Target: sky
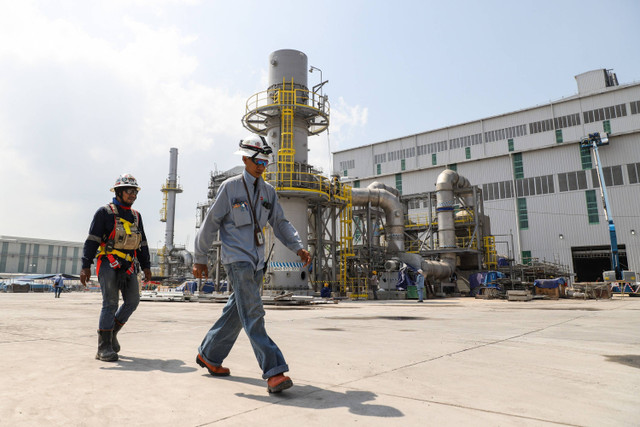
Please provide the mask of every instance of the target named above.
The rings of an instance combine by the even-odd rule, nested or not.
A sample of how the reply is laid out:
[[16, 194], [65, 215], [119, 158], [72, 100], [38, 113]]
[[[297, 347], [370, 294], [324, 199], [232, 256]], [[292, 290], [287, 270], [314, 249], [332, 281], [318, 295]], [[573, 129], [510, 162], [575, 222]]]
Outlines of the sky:
[[[334, 0], [316, 1], [94, 0], [0, 0], [0, 183], [0, 235], [84, 242], [95, 210], [112, 200], [109, 190], [121, 173], [132, 173], [142, 188], [134, 207], [141, 213], [150, 247], [161, 247], [165, 238], [165, 224], [159, 221], [163, 195], [160, 190], [169, 175], [169, 148], [178, 148], [178, 180], [184, 191], [177, 198], [174, 242], [191, 250], [196, 232], [196, 204], [206, 202], [210, 174], [242, 164], [240, 156], [234, 155], [239, 140], [249, 133], [241, 123], [249, 97], [267, 88], [270, 53], [282, 49], [296, 49], [307, 54], [309, 65], [321, 69], [331, 108], [329, 131], [310, 138], [309, 163], [328, 173], [332, 170], [331, 153], [538, 105], [578, 93], [574, 75], [596, 69], [613, 69], [621, 84], [640, 81], [640, 57], [638, 25], [640, 0], [544, 0], [528, 1]], [[321, 82], [318, 71], [308, 75], [309, 87]]]

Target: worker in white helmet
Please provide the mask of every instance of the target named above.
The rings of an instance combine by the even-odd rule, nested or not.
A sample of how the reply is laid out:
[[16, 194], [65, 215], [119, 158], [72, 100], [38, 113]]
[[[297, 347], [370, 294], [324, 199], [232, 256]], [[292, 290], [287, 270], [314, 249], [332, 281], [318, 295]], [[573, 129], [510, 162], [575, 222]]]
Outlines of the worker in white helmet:
[[271, 158], [272, 150], [263, 137], [252, 135], [240, 141], [239, 148], [236, 154], [241, 155], [245, 168], [242, 174], [228, 179], [221, 184], [214, 202], [209, 208], [195, 239], [193, 275], [197, 278], [208, 277], [207, 254], [219, 231], [221, 242], [221, 259], [233, 290], [221, 316], [208, 332], [199, 347], [196, 362], [214, 376], [230, 376], [230, 370], [221, 365], [231, 350], [241, 329], [247, 333], [270, 393], [277, 393], [293, 386], [291, 378], [284, 375], [289, 369], [280, 350], [267, 334], [264, 323], [264, 310], [260, 293], [265, 263], [262, 229], [269, 223], [276, 237], [287, 247], [300, 257], [306, 267], [311, 263], [311, 256], [304, 247], [298, 233], [290, 222], [285, 218], [274, 187], [260, 179]]
[[[138, 306], [140, 298], [137, 275], [138, 269], [142, 269], [146, 281], [151, 280], [150, 259], [149, 250], [140, 213], [131, 208], [140, 190], [136, 179], [130, 174], [123, 174], [117, 178], [111, 190], [115, 195], [111, 203], [98, 209], [95, 214], [89, 230], [89, 234], [84, 245], [80, 278], [82, 284], [86, 285], [91, 276], [91, 265], [97, 252], [96, 271], [103, 299], [98, 331], [99, 338], [96, 359], [103, 361], [117, 361], [120, 345], [116, 337], [118, 333]], [[119, 306], [119, 293], [122, 293], [123, 304]]]

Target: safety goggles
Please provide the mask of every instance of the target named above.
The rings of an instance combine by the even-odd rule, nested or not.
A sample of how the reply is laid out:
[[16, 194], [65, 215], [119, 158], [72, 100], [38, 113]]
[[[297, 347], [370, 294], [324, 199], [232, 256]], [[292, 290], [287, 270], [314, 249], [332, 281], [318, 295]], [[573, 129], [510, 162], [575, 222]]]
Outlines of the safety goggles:
[[252, 157], [250, 158], [253, 163], [259, 166], [267, 167], [269, 163], [269, 161], [264, 159], [257, 159]]
[[134, 188], [126, 188], [128, 189], [124, 189], [123, 192], [129, 195], [137, 195], [139, 191], [138, 189]]

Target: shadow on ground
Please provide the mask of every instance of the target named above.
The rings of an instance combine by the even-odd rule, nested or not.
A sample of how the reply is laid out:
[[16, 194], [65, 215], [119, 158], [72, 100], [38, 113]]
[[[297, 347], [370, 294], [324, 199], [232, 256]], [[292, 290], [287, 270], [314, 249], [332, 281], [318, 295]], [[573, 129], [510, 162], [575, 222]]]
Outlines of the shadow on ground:
[[[357, 415], [388, 418], [404, 417], [403, 413], [397, 409], [389, 406], [366, 402], [373, 402], [377, 396], [374, 392], [354, 390], [339, 392], [308, 385], [295, 385], [290, 389], [278, 394], [261, 394], [257, 395], [242, 393], [236, 393], [237, 396], [262, 402], [302, 408], [317, 409], [329, 409], [345, 407], [352, 413]], [[266, 389], [266, 381], [254, 378], [238, 377], [229, 377], [224, 380], [240, 382], [261, 387]]]
[[148, 359], [144, 358], [130, 357], [119, 355], [119, 360], [115, 362], [110, 362], [114, 364], [100, 368], [107, 370], [134, 371], [146, 372], [151, 371], [160, 371], [170, 373], [189, 373], [197, 370], [196, 368], [185, 365], [184, 361], [175, 359], [164, 360], [162, 359]]
[[628, 366], [635, 368], [640, 368], [640, 355], [605, 355], [607, 361], [619, 363]]

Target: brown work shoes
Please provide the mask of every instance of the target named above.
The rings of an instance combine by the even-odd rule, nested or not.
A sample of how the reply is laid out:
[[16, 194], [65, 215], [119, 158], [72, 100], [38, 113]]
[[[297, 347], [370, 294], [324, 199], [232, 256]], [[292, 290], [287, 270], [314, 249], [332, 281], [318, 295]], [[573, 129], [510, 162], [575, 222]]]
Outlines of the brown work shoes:
[[205, 361], [199, 353], [196, 359], [197, 364], [202, 367], [207, 369], [209, 373], [213, 376], [230, 376], [230, 370], [221, 366], [216, 366], [212, 365]]
[[276, 375], [269, 378], [267, 382], [268, 386], [268, 393], [278, 393], [293, 386], [293, 383], [290, 377], [284, 375], [281, 373]]

